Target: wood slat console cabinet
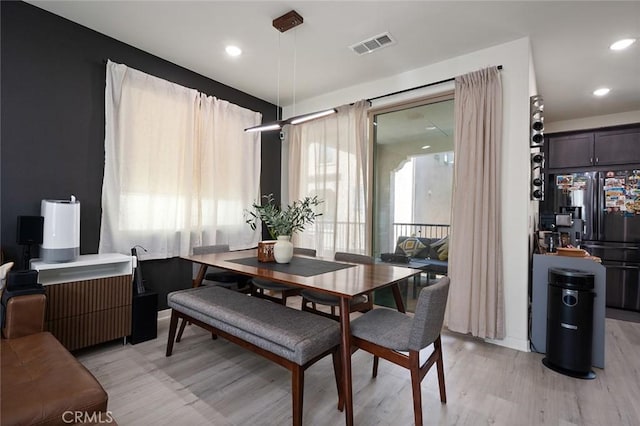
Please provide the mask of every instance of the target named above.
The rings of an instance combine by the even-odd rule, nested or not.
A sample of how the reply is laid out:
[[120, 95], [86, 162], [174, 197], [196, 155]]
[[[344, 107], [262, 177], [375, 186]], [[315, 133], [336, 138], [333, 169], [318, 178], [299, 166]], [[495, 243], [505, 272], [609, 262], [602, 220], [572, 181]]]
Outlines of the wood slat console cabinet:
[[112, 340], [125, 337], [131, 334], [133, 257], [119, 254], [81, 255], [76, 261], [64, 263], [45, 263], [37, 259], [31, 261], [31, 268], [39, 272], [38, 280], [46, 287], [47, 305], [45, 317], [45, 327], [69, 350], [75, 350]]

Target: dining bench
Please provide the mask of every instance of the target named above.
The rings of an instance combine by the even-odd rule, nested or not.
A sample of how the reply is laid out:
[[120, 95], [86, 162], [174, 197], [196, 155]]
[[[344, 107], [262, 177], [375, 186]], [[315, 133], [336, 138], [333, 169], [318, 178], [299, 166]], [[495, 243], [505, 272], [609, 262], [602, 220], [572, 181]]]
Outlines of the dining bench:
[[338, 395], [338, 408], [342, 411], [343, 407], [342, 390], [342, 371], [339, 354], [341, 334], [339, 324], [329, 319], [216, 286], [206, 286], [170, 292], [167, 297], [168, 305], [172, 310], [166, 353], [167, 357], [172, 355], [178, 320], [183, 319], [260, 355], [290, 370], [292, 374], [292, 399], [293, 425], [302, 425], [302, 416], [304, 381], [304, 371], [315, 362], [329, 354], [333, 357], [334, 371]]

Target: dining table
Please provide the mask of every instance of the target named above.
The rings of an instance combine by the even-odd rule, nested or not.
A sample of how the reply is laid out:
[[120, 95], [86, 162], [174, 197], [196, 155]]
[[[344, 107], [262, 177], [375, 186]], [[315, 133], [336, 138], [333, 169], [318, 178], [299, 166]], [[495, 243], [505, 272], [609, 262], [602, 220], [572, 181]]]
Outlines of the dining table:
[[194, 287], [200, 286], [209, 267], [214, 267], [249, 276], [256, 277], [336, 296], [340, 298], [341, 357], [343, 372], [343, 388], [345, 420], [346, 425], [353, 425], [353, 411], [351, 357], [351, 341], [349, 300], [357, 296], [368, 294], [375, 290], [387, 287], [391, 288], [397, 308], [401, 312], [406, 312], [399, 287], [399, 284], [420, 273], [419, 269], [379, 263], [369, 264], [357, 264], [296, 255], [288, 263], [262, 262], [258, 260], [256, 248], [229, 252], [180, 256], [184, 259], [200, 265], [197, 275], [193, 282]]

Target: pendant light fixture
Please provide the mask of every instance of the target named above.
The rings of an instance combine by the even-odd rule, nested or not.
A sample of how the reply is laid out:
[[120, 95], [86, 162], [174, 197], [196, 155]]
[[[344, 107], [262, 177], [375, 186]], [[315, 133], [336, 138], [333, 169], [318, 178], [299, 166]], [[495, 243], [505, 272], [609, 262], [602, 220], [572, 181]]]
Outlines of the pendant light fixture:
[[[286, 120], [279, 119], [280, 107], [279, 103], [280, 87], [280, 59], [278, 62], [278, 83], [277, 106], [278, 112], [276, 121], [244, 129], [245, 132], [258, 132], [280, 130], [287, 124], [296, 125], [317, 118], [329, 115], [338, 112], [335, 108], [307, 114], [292, 117]], [[298, 26], [304, 22], [302, 16], [298, 14], [295, 10], [293, 10], [273, 20], [272, 24], [281, 34]], [[295, 69], [296, 65], [294, 60], [294, 93], [293, 102], [295, 115]]]

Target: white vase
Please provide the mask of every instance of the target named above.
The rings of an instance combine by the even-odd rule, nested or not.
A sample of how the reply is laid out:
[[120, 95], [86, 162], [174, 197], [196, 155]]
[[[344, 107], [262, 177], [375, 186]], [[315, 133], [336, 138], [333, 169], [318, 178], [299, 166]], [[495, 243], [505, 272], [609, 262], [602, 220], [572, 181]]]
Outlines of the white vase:
[[293, 255], [293, 245], [290, 241], [291, 236], [278, 236], [277, 241], [274, 246], [274, 257], [277, 263], [289, 263]]

